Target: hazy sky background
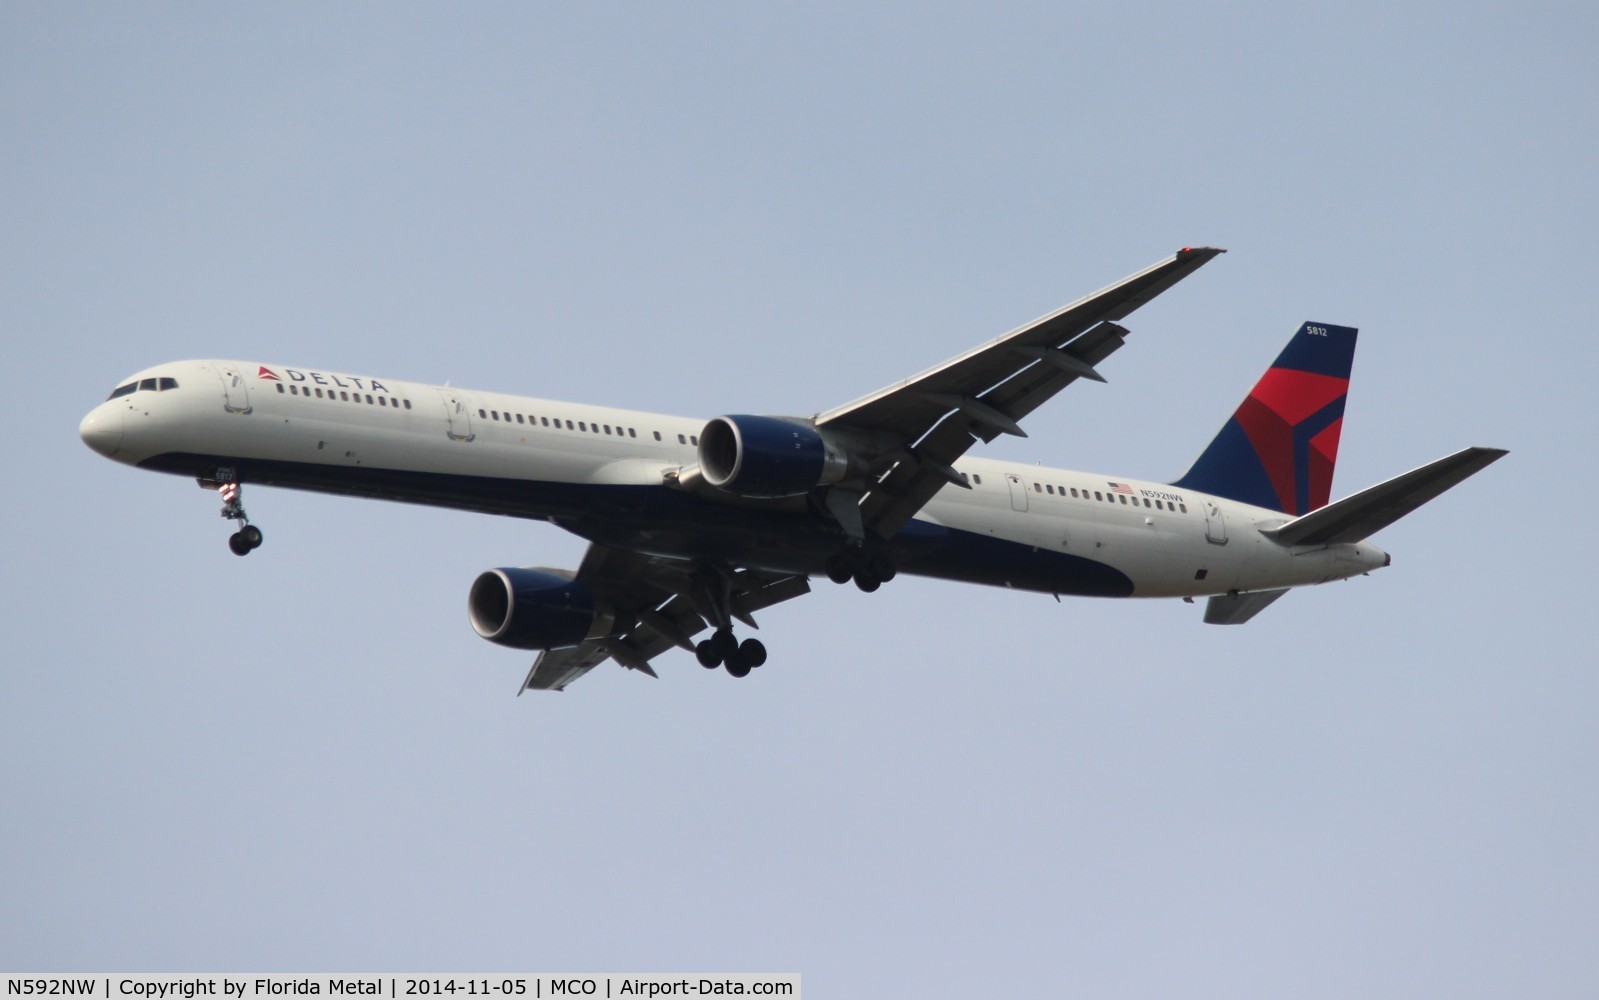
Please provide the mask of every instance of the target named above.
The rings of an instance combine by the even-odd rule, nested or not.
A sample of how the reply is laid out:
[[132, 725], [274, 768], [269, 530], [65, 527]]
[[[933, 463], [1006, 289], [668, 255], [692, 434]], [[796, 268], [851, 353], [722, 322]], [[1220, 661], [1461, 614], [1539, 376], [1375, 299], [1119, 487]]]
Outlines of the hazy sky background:
[[[1592, 4], [552, 5], [8, 3], [0, 7], [0, 318], [7, 478], [1, 496], [0, 967], [62, 970], [799, 971], [814, 996], [1583, 996], [1599, 990], [1599, 643], [1594, 639], [1596, 284], [1599, 14]], [[491, 565], [577, 565], [583, 544], [549, 525], [257, 488], [246, 499], [268, 542], [244, 561], [228, 553], [214, 493], [102, 460], [77, 441], [77, 421], [128, 373], [169, 359], [243, 358], [678, 413], [817, 412], [925, 368], [1193, 243], [1231, 250], [1138, 314], [1102, 385], [1078, 384], [983, 454], [1152, 479], [1178, 477], [1302, 320], [1362, 328], [1334, 493], [1348, 493], [1469, 444], [1509, 447], [1510, 457], [1377, 537], [1395, 564], [1370, 578], [1292, 594], [1243, 629], [1202, 626], [1200, 605], [1066, 600], [903, 578], [870, 596], [819, 581], [814, 595], [760, 616], [772, 661], [742, 683], [668, 653], [656, 682], [607, 664], [561, 695], [513, 697], [530, 657], [482, 642], [465, 622], [469, 582]]]

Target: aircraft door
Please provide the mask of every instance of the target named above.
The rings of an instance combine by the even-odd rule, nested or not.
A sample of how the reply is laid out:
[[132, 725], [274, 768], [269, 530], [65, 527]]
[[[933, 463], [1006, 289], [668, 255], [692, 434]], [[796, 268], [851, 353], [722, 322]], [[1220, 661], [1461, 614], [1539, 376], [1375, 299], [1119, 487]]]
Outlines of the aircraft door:
[[1223, 513], [1218, 505], [1214, 500], [1207, 498], [1203, 502], [1206, 520], [1206, 540], [1212, 544], [1225, 545], [1228, 541]]
[[471, 441], [475, 436], [472, 429], [469, 407], [462, 396], [450, 389], [440, 389], [439, 393], [448, 417], [448, 437], [454, 440]]
[[1026, 485], [1019, 476], [1006, 473], [1005, 477], [1009, 488], [1012, 510], [1024, 512], [1028, 509], [1028, 500]]
[[232, 365], [223, 365], [216, 369], [223, 385], [226, 411], [248, 415], [251, 409], [245, 377], [241, 369]]

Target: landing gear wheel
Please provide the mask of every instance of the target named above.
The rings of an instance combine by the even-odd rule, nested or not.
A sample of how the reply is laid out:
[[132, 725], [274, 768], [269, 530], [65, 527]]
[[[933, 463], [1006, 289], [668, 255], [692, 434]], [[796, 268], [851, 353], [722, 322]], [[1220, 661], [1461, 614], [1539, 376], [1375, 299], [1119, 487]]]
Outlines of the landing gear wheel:
[[707, 669], [715, 669], [722, 665], [723, 658], [712, 640], [707, 639], [696, 644], [695, 651], [698, 662]]
[[729, 662], [737, 657], [739, 649], [738, 642], [730, 629], [721, 629], [716, 632], [710, 641], [713, 645], [719, 659], [724, 662]]
[[736, 656], [728, 660], [725, 666], [728, 673], [735, 678], [747, 677], [753, 667], [742, 660], [742, 658]]
[[230, 550], [237, 556], [246, 556], [255, 547], [248, 543], [243, 531], [233, 533], [228, 538], [228, 545]]
[[854, 560], [850, 558], [850, 554], [847, 550], [836, 553], [827, 560], [826, 567], [826, 574], [834, 584], [844, 584], [849, 583], [854, 574]]
[[766, 662], [767, 652], [763, 643], [756, 639], [751, 638], [743, 641], [738, 647], [738, 659], [750, 668], [758, 668]]
[[854, 580], [855, 584], [862, 592], [871, 593], [879, 589], [882, 583], [880, 579], [863, 570], [856, 573]]
[[871, 554], [865, 565], [866, 571], [880, 582], [889, 582], [896, 576], [897, 570], [893, 559], [888, 552], [880, 550]]
[[264, 539], [262, 531], [254, 525], [245, 525], [235, 534], [243, 539], [243, 543], [251, 550], [260, 547]]

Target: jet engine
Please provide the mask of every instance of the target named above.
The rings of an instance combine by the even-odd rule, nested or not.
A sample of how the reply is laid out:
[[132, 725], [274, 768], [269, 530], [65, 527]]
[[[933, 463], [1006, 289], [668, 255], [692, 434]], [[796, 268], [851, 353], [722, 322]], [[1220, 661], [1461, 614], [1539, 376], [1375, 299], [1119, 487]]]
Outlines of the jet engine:
[[700, 468], [707, 482], [730, 493], [748, 497], [775, 498], [803, 495], [818, 486], [839, 482], [851, 469], [847, 453], [823, 436], [809, 420], [789, 417], [731, 415], [714, 418], [701, 431], [698, 449]]
[[594, 596], [586, 585], [548, 570], [525, 568], [496, 568], [481, 573], [471, 587], [468, 601], [469, 619], [478, 635], [492, 642], [515, 649], [542, 650], [578, 644], [588, 637], [598, 615]]

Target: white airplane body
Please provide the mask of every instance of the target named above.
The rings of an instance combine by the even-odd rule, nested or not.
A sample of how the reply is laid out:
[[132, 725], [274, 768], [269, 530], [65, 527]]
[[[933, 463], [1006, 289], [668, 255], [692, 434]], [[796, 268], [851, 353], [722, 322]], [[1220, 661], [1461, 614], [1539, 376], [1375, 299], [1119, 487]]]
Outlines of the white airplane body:
[[244, 524], [229, 543], [242, 556], [262, 542], [239, 502], [243, 483], [272, 485], [552, 521], [593, 543], [578, 571], [508, 568], [487, 571], [472, 585], [468, 613], [479, 634], [503, 645], [542, 651], [522, 689], [560, 689], [605, 659], [653, 674], [649, 661], [674, 645], [693, 650], [701, 663], [744, 677], [767, 656], [759, 641], [732, 637], [736, 621], [754, 626], [753, 612], [808, 592], [810, 576], [823, 575], [871, 591], [900, 572], [1060, 595], [1209, 598], [1206, 621], [1241, 624], [1291, 588], [1357, 576], [1390, 563], [1366, 536], [1504, 455], [1497, 449], [1470, 448], [1343, 500], [1327, 503], [1356, 331], [1306, 323], [1188, 476], [1171, 484], [969, 457], [965, 449], [1003, 433], [1021, 434], [1018, 420], [1079, 377], [1101, 380], [1095, 367], [1127, 333], [1114, 322], [1221, 251], [1192, 248], [956, 359], [851, 404], [807, 418], [732, 416], [706, 420], [245, 361], [182, 361], [141, 371], [85, 417], [79, 433], [95, 451], [132, 466], [189, 476], [224, 494], [223, 514]]

